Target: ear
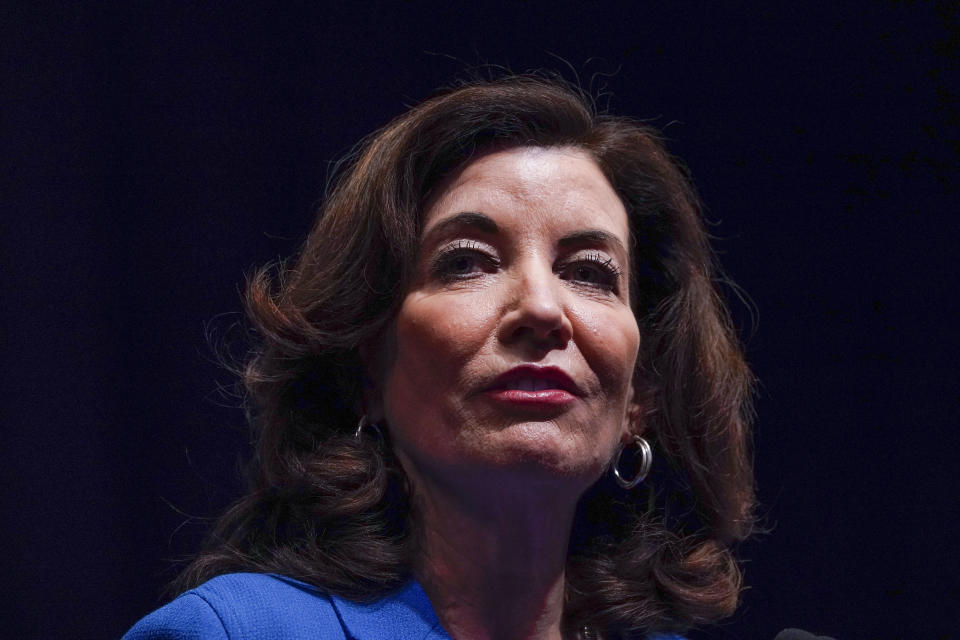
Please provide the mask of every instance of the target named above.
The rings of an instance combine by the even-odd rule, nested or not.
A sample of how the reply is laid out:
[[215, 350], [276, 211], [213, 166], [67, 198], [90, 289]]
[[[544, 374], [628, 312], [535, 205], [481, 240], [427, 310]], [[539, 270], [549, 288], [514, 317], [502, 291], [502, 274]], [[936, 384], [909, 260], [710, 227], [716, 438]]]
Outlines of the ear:
[[633, 436], [641, 436], [646, 431], [645, 412], [645, 404], [642, 398], [642, 394], [638, 392], [635, 384], [631, 384], [631, 399], [628, 404], [621, 436], [621, 442], [625, 444], [630, 444], [633, 440]]

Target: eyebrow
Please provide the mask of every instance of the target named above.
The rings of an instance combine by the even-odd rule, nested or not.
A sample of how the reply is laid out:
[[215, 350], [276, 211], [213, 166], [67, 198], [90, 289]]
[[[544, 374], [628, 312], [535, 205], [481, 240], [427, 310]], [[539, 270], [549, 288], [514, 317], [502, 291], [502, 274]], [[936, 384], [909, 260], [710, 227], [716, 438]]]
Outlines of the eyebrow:
[[424, 245], [435, 236], [443, 236], [453, 229], [466, 228], [471, 228], [492, 235], [497, 235], [500, 231], [498, 225], [488, 216], [482, 213], [469, 211], [459, 213], [441, 221], [428, 230], [424, 235]]
[[567, 248], [586, 245], [595, 246], [599, 245], [612, 247], [615, 250], [620, 251], [623, 256], [629, 256], [628, 251], [619, 238], [613, 234], [603, 230], [597, 229], [590, 229], [573, 232], [564, 236], [558, 241], [559, 246]]

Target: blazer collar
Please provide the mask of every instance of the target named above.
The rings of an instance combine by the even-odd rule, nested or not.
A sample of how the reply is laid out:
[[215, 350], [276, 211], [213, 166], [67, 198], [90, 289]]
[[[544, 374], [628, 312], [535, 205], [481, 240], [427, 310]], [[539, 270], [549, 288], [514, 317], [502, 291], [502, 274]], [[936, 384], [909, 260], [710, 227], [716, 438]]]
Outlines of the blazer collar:
[[358, 603], [347, 600], [335, 595], [329, 596], [350, 640], [394, 640], [399, 637], [412, 640], [450, 640], [449, 636], [442, 627], [425, 592], [416, 581], [411, 579], [397, 591], [380, 600], [370, 603]]

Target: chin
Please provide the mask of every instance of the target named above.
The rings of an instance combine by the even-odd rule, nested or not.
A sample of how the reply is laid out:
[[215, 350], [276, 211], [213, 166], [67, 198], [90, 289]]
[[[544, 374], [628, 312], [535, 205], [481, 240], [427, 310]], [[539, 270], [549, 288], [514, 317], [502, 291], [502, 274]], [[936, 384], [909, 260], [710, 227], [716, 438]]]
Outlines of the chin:
[[595, 456], [589, 455], [592, 443], [586, 443], [562, 433], [552, 423], [520, 423], [496, 434], [495, 441], [484, 447], [483, 456], [488, 464], [505, 472], [518, 472], [531, 478], [536, 477], [546, 482], [574, 482], [584, 485], [584, 489], [597, 480], [605, 465]]

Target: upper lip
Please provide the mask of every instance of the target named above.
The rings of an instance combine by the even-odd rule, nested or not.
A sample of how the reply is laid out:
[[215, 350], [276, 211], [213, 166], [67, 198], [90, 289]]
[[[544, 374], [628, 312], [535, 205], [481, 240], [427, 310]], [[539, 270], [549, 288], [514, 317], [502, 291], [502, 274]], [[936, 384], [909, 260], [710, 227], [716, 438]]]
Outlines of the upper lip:
[[522, 365], [510, 369], [494, 379], [485, 390], [505, 389], [510, 383], [523, 380], [545, 381], [551, 383], [550, 388], [561, 389], [575, 395], [582, 395], [580, 389], [568, 374], [556, 366]]

